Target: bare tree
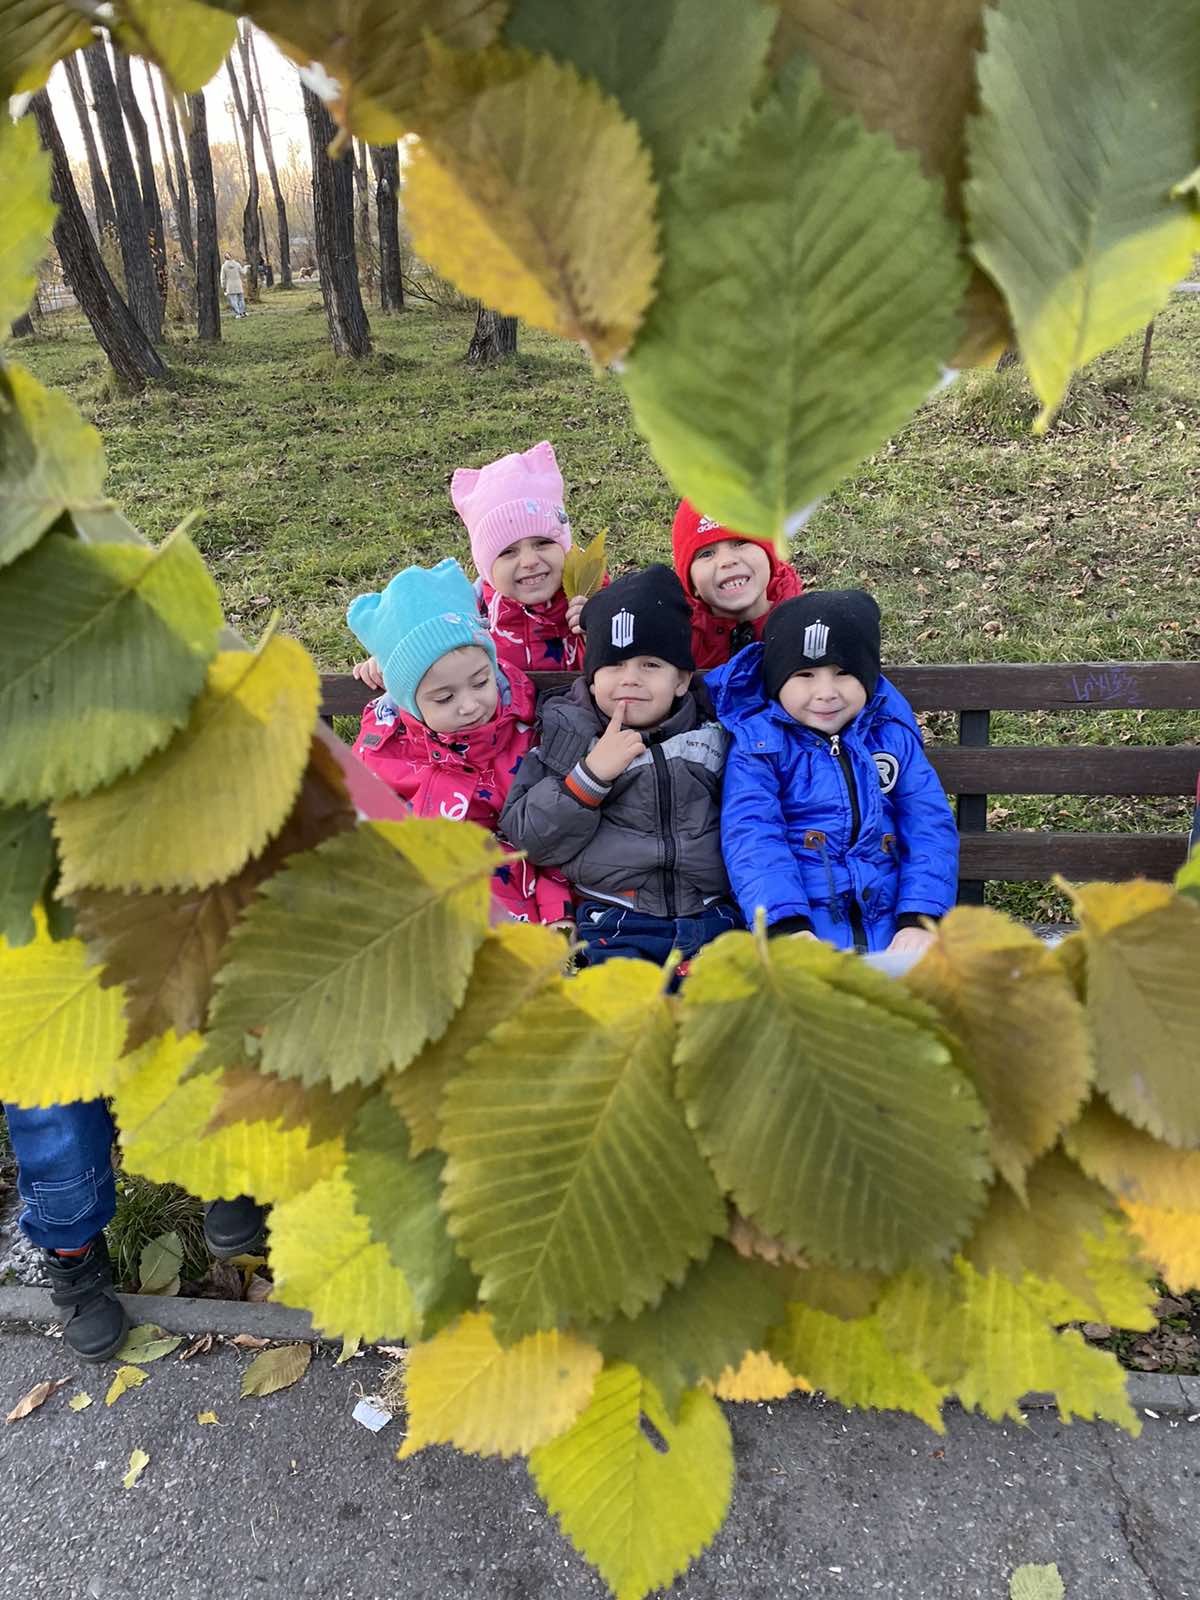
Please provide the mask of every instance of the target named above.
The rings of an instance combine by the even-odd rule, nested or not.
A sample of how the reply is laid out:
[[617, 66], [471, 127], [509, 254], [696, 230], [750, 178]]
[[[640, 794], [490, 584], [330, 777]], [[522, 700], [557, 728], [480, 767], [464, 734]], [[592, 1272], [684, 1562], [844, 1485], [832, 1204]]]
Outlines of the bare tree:
[[371, 158], [376, 180], [376, 206], [380, 261], [380, 308], [384, 311], [400, 311], [405, 309], [398, 221], [399, 164], [397, 147], [394, 143], [387, 146], [370, 146]]
[[167, 274], [164, 224], [147, 126], [133, 87], [130, 57], [123, 51], [114, 47], [115, 79], [119, 101], [132, 136], [139, 172], [145, 230], [149, 244], [161, 303], [165, 312]]
[[159, 295], [142, 206], [142, 197], [127, 143], [116, 86], [104, 42], [99, 39], [81, 51], [88, 73], [101, 140], [105, 151], [116, 216], [129, 308], [150, 340], [157, 342], [162, 334], [162, 302]]
[[275, 202], [280, 263], [279, 286], [283, 289], [290, 289], [292, 285], [289, 226], [286, 205], [277, 170], [270, 131], [268, 110], [255, 48], [252, 29], [247, 21], [244, 25], [241, 41], [243, 68], [249, 85], [251, 65], [253, 69], [255, 92], [252, 97], [253, 113], [257, 119], [263, 145], [264, 155]]
[[187, 105], [190, 128], [188, 138], [188, 154], [195, 194], [197, 235], [196, 250], [196, 285], [198, 338], [207, 341], [220, 341], [219, 265], [216, 204], [204, 95], [201, 91], [187, 96]]
[[117, 232], [117, 218], [112, 196], [99, 155], [86, 98], [82, 76], [76, 54], [66, 56], [63, 62], [71, 95], [84, 141], [91, 183], [98, 235], [102, 235], [106, 229]]
[[195, 251], [186, 168], [183, 163], [181, 149], [177, 151], [177, 176], [172, 175], [171, 154], [168, 149], [151, 66], [148, 60], [143, 62], [161, 152], [164, 177], [174, 212], [181, 251], [190, 269], [195, 271]]
[[77, 193], [46, 88], [34, 93], [29, 105], [37, 123], [42, 144], [52, 158], [51, 195], [58, 208], [52, 234], [67, 279], [97, 338], [122, 383], [138, 391], [149, 381], [167, 379], [168, 370], [137, 319], [118, 292], [100, 256]]
[[351, 141], [353, 169], [357, 199], [356, 227], [357, 231], [357, 253], [360, 270], [364, 276], [369, 294], [374, 290], [376, 278], [373, 243], [371, 237], [367, 147], [363, 141]]
[[349, 151], [336, 161], [330, 161], [329, 146], [337, 131], [322, 101], [307, 86], [302, 84], [303, 100], [310, 138], [317, 260], [332, 346], [336, 354], [363, 357], [371, 352], [369, 324], [362, 301], [355, 250], [354, 229], [353, 178]]
[[172, 95], [166, 94], [166, 111], [176, 172], [176, 181], [180, 198], [181, 216], [186, 225], [190, 264], [195, 268], [195, 235], [193, 227], [188, 168], [185, 159], [175, 101]]
[[[252, 302], [259, 300], [258, 270], [260, 253], [259, 217], [259, 187], [255, 151], [255, 123], [252, 115], [248, 115], [235, 69], [232, 51], [226, 61], [238, 121], [245, 153], [247, 184], [247, 198], [243, 213], [242, 232], [243, 244], [248, 271], [246, 298]], [[247, 80], [247, 101], [253, 93], [253, 85]]]
[[503, 316], [479, 303], [475, 327], [468, 349], [466, 359], [471, 364], [485, 365], [517, 353], [517, 317]]

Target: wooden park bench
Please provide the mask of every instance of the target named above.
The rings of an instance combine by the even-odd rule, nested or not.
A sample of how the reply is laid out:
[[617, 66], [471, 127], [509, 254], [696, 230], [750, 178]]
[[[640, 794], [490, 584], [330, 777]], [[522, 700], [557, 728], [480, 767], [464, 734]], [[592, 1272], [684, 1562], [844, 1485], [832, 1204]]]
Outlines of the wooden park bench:
[[[959, 902], [981, 903], [985, 881], [1049, 881], [1056, 873], [1075, 881], [1172, 877], [1184, 860], [1188, 845], [1186, 824], [1176, 832], [988, 830], [987, 815], [989, 795], [1195, 797], [1200, 769], [1200, 742], [1165, 745], [1000, 745], [990, 742], [993, 712], [1074, 712], [1156, 710], [1200, 712], [1200, 662], [1131, 662], [902, 666], [887, 668], [888, 676], [918, 712], [956, 713], [957, 744], [929, 745], [929, 755], [949, 794], [954, 797], [961, 843]], [[358, 715], [375, 693], [349, 675], [323, 675], [322, 716]], [[574, 674], [534, 673], [539, 690], [570, 682]]]

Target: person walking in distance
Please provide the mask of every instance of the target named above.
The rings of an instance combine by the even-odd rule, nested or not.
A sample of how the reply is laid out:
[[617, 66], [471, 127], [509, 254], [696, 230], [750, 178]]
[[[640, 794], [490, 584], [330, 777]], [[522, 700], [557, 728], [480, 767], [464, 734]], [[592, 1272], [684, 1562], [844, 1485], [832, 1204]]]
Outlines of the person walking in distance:
[[244, 290], [244, 283], [246, 268], [226, 252], [222, 265], [220, 276], [222, 292], [226, 295], [232, 312], [235, 318], [244, 318], [247, 314], [245, 309]]

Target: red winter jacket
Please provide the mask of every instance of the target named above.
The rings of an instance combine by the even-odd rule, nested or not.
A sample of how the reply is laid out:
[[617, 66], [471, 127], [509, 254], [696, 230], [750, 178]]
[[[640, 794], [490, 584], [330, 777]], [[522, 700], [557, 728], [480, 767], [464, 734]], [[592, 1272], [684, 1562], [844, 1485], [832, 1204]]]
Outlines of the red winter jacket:
[[493, 639], [501, 669], [507, 673], [513, 667], [520, 672], [577, 670], [582, 667], [584, 640], [572, 633], [566, 620], [568, 597], [561, 589], [553, 599], [535, 607], [528, 607], [495, 591], [486, 583], [482, 586], [483, 608], [488, 630]]
[[[791, 566], [774, 558], [772, 552], [772, 572], [766, 590], [769, 607], [761, 616], [746, 624], [735, 618], [718, 617], [707, 605], [689, 593], [692, 616], [692, 647], [697, 670], [704, 671], [723, 664], [747, 644], [760, 640], [771, 609], [783, 601], [803, 594], [803, 581]], [[736, 642], [733, 637], [735, 629], [748, 628], [753, 632], [743, 637], [740, 633]]]
[[[522, 758], [537, 741], [533, 730], [535, 691], [523, 673], [505, 665], [510, 697], [491, 721], [455, 737], [435, 734], [384, 696], [365, 706], [353, 752], [420, 816], [472, 821], [496, 833], [498, 819]], [[514, 920], [549, 923], [573, 916], [571, 892], [559, 874], [521, 861], [498, 867], [493, 887], [494, 899], [506, 916]]]

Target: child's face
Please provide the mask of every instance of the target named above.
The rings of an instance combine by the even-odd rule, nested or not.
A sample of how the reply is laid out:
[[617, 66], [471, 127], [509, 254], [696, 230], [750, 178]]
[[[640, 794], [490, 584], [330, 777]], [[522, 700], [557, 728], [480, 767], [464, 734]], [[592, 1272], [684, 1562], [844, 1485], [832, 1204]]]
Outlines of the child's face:
[[779, 694], [779, 701], [784, 710], [795, 720], [804, 726], [829, 735], [841, 731], [864, 707], [867, 697], [864, 684], [851, 674], [838, 667], [827, 665], [796, 671], [786, 680]]
[[491, 583], [494, 589], [506, 597], [528, 606], [542, 603], [553, 598], [561, 587], [566, 552], [558, 541], [550, 537], [529, 537], [520, 540], [506, 548], [493, 562]]
[[598, 669], [592, 679], [592, 694], [598, 708], [605, 717], [612, 717], [618, 704], [624, 707], [623, 724], [636, 730], [654, 728], [667, 717], [676, 698], [685, 692], [691, 680], [691, 674], [653, 656], [641, 656]]
[[701, 547], [688, 570], [692, 590], [701, 601], [718, 615], [755, 618], [766, 607], [766, 591], [771, 571], [770, 557], [762, 546], [749, 541], [728, 539]]
[[432, 732], [445, 735], [463, 732], [488, 722], [496, 713], [499, 697], [499, 685], [489, 654], [479, 646], [464, 646], [451, 651], [437, 660], [427, 671], [418, 685], [414, 698], [420, 718]]

